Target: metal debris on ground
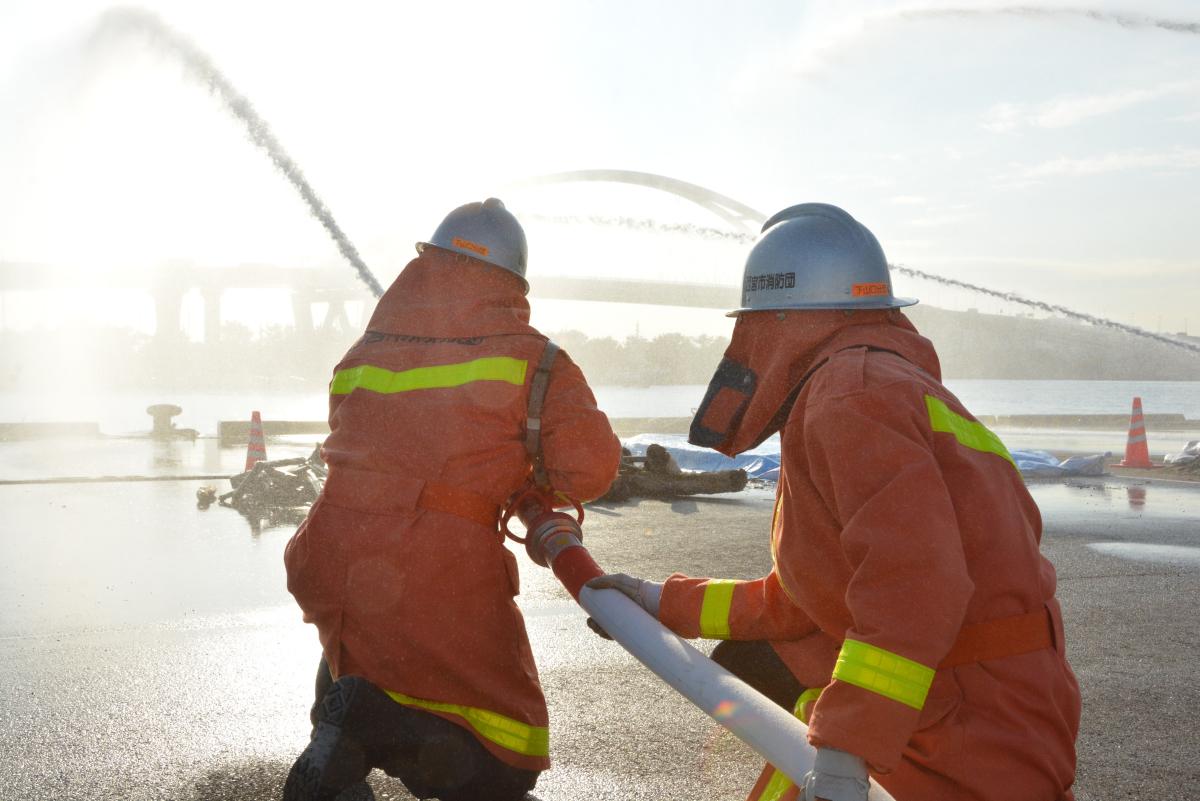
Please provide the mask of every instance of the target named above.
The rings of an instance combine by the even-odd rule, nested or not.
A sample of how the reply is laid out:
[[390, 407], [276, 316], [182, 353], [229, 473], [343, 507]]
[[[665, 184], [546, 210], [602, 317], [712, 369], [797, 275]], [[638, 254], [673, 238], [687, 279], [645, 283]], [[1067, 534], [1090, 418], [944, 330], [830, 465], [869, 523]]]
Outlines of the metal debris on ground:
[[229, 478], [234, 490], [220, 496], [219, 501], [221, 505], [234, 508], [243, 514], [265, 516], [272, 510], [308, 507], [318, 498], [327, 474], [327, 469], [320, 455], [318, 446], [308, 458], [292, 458], [257, 462], [250, 471]]
[[598, 501], [620, 502], [633, 497], [672, 498], [698, 494], [716, 494], [742, 491], [747, 485], [747, 473], [742, 469], [701, 472], [683, 472], [675, 459], [664, 447], [658, 444], [651, 444], [647, 447], [645, 456], [633, 456], [628, 449], [623, 448], [621, 462], [617, 476], [607, 492]]
[[1164, 467], [1172, 472], [1189, 475], [1200, 475], [1200, 440], [1192, 440], [1187, 443], [1180, 453], [1167, 455], [1164, 460]]
[[198, 509], [207, 509], [213, 503], [217, 501], [217, 491], [216, 487], [209, 485], [205, 485], [196, 490], [197, 504]]

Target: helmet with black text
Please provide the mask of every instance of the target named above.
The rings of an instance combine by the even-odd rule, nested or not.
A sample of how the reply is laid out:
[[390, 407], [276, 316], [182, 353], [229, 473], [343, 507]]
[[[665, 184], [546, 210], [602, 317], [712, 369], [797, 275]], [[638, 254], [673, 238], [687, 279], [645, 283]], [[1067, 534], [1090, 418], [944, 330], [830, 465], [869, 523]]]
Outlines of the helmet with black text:
[[511, 272], [519, 278], [526, 294], [529, 288], [525, 275], [527, 266], [528, 250], [524, 231], [516, 217], [506, 209], [502, 201], [496, 198], [489, 198], [484, 201], [466, 204], [451, 211], [444, 219], [427, 242], [419, 242], [416, 246], [418, 253], [431, 246], [467, 256]]
[[729, 317], [752, 311], [822, 309], [885, 309], [914, 305], [917, 300], [894, 297], [887, 262], [879, 242], [868, 229], [843, 210], [830, 204], [805, 203], [786, 208], [767, 220], [745, 263], [740, 309], [729, 312]]
[[716, 370], [689, 430], [689, 442], [732, 456], [757, 446], [782, 426], [820, 348], [846, 326], [901, 317], [898, 308], [915, 304], [916, 300], [894, 297], [885, 255], [873, 234], [842, 209], [827, 204], [807, 203], [786, 208], [769, 219], [746, 259], [741, 307], [728, 314], [737, 318], [730, 344]]

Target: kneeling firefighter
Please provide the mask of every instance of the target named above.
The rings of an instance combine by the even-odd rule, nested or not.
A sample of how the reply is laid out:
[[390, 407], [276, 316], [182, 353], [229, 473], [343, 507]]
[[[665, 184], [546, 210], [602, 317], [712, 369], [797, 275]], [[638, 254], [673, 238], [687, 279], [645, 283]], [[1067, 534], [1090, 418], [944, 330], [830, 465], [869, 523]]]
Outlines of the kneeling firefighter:
[[318, 675], [312, 740], [292, 768], [284, 790], [285, 801], [323, 801], [362, 781], [374, 766], [400, 778], [414, 795], [451, 801], [512, 801], [523, 797], [549, 765], [548, 715], [521, 613], [513, 600], [518, 593], [518, 568], [498, 528], [501, 504], [531, 480], [572, 498], [591, 499], [606, 491], [617, 472], [620, 445], [578, 367], [528, 323], [525, 234], [515, 217], [495, 198], [451, 211], [379, 301], [366, 331], [336, 367], [330, 387], [330, 434], [322, 447], [329, 474], [322, 493], [285, 550], [288, 588], [320, 636], [324, 656]]
[[1041, 518], [1005, 446], [941, 384], [937, 354], [898, 308], [917, 302], [894, 297], [884, 254], [873, 234], [840, 208], [811, 202], [785, 209], [767, 221], [746, 262], [742, 300], [730, 345], [691, 426], [690, 441], [733, 456], [780, 432], [782, 463], [771, 535], [772, 571], [761, 580], [739, 581], [672, 575], [662, 584], [618, 574], [594, 579], [590, 586], [621, 589], [681, 636], [722, 639], [712, 657], [808, 722], [810, 742], [818, 750], [814, 769], [799, 787], [768, 765], [750, 795], [751, 800], [864, 801], [870, 774], [900, 801], [1058, 801], [1071, 798], [1081, 698], [1066, 657], [1054, 566], [1040, 554]]

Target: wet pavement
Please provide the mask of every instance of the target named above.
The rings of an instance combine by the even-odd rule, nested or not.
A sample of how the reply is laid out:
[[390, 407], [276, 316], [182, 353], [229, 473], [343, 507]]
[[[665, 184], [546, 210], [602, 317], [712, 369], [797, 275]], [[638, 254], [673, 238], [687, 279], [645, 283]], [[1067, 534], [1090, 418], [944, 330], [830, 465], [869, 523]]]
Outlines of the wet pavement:
[[[0, 671], [9, 679], [0, 686], [0, 775], [13, 799], [164, 799], [254, 801], [277, 798], [290, 762], [306, 742], [317, 641], [284, 588], [282, 555], [292, 524], [253, 526], [232, 509], [196, 509], [195, 491], [212, 480], [177, 482], [0, 486]], [[1200, 485], [1106, 478], [1031, 485], [1046, 520], [1045, 551], [1058, 566], [1071, 655], [1085, 693], [1078, 799], [1200, 797], [1200, 736], [1193, 722], [1200, 696], [1193, 674], [1200, 647], [1196, 618], [1200, 592]], [[523, 589], [521, 601], [551, 710], [553, 769], [543, 775], [535, 794], [542, 801], [609, 799], [741, 799], [758, 773], [758, 757], [651, 676], [619, 648], [586, 630], [583, 615], [547, 572], [520, 555]], [[733, 496], [590, 507], [585, 527], [588, 544], [602, 566], [660, 579], [673, 571], [738, 578], [761, 576], [769, 566], [766, 540], [773, 495], [764, 489]], [[169, 444], [109, 441], [99, 461], [65, 459], [88, 449], [68, 443], [0, 445], [0, 479], [46, 475], [106, 474], [237, 472], [245, 455], [207, 442]], [[409, 799], [399, 784], [378, 775], [372, 780], [379, 798]], [[271, 458], [308, 453], [308, 442], [270, 449]]]
[[[1116, 458], [1112, 461], [1119, 461], [1126, 447], [1128, 435], [1127, 430], [1093, 430], [1078, 428], [1017, 428], [995, 427], [995, 432], [1009, 449], [1044, 450], [1059, 454], [1083, 454], [1112, 453]], [[1147, 448], [1155, 460], [1161, 462], [1163, 455], [1179, 453], [1189, 441], [1200, 438], [1200, 430], [1188, 429], [1184, 430], [1153, 430], [1147, 432]]]

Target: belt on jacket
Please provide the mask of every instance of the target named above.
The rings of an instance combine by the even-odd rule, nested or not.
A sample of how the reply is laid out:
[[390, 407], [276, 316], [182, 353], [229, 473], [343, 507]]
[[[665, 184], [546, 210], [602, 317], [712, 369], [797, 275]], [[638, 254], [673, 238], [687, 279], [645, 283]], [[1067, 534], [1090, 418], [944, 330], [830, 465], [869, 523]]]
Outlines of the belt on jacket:
[[939, 664], [937, 669], [945, 669], [971, 663], [1019, 655], [1053, 647], [1055, 627], [1052, 613], [1047, 605], [1040, 609], [1026, 614], [996, 619], [963, 627], [951, 650]]
[[338, 506], [379, 514], [398, 515], [410, 513], [417, 509], [431, 510], [453, 515], [479, 524], [492, 531], [498, 531], [500, 507], [483, 496], [454, 484], [432, 480], [426, 480], [398, 474], [333, 465], [324, 485], [323, 496], [328, 502]]
[[478, 494], [447, 483], [432, 481], [426, 481], [417, 502], [417, 508], [441, 512], [457, 516], [477, 523], [489, 529], [496, 530], [501, 512], [500, 507]]

